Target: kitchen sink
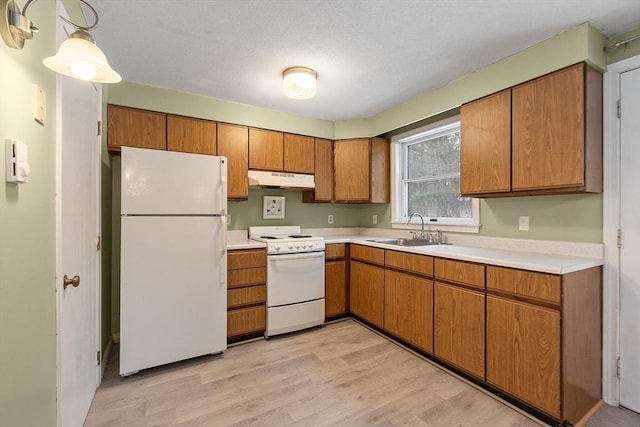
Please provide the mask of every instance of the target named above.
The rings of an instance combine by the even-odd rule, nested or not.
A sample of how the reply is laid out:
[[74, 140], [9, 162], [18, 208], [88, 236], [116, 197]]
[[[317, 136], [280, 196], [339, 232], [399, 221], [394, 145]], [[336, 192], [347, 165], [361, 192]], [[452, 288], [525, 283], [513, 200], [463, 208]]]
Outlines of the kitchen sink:
[[439, 245], [440, 243], [423, 239], [370, 239], [366, 241], [393, 245], [400, 246], [424, 246]]

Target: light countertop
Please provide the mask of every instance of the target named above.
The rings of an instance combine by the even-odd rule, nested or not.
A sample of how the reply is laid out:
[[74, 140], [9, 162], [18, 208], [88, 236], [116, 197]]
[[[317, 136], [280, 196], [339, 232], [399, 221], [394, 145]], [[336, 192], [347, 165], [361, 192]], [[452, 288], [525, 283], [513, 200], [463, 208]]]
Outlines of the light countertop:
[[[442, 245], [415, 247], [406, 247], [376, 242], [371, 240], [387, 239], [390, 237], [367, 235], [347, 234], [349, 235], [328, 235], [324, 236], [326, 244], [339, 243], [355, 243], [378, 248], [431, 256], [493, 265], [561, 275], [603, 265], [603, 259], [532, 252], [446, 244]], [[227, 250], [234, 250], [260, 248], [266, 248], [265, 243], [248, 239], [246, 233], [229, 233]]]
[[454, 245], [449, 244], [417, 247], [407, 247], [369, 241], [377, 239], [388, 239], [388, 237], [379, 237], [363, 235], [350, 235], [346, 236], [325, 236], [325, 243], [355, 243], [385, 249], [432, 256], [487, 264], [554, 274], [566, 274], [602, 265], [604, 260], [597, 258], [574, 257], [552, 254], [537, 253]]

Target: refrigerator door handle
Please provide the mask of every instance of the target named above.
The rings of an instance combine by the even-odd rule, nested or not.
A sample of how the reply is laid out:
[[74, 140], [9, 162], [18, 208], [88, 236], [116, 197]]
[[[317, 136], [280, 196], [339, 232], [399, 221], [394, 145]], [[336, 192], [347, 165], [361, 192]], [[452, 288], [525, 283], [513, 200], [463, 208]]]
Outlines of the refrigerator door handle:
[[227, 176], [228, 172], [227, 167], [227, 158], [223, 156], [220, 159], [220, 169], [219, 167], [220, 172], [219, 183], [221, 191], [219, 191], [220, 197], [220, 206], [222, 210], [222, 214], [227, 214], [227, 196], [228, 198], [227, 189]]
[[227, 216], [225, 215], [220, 218], [223, 228], [220, 234], [221, 263], [220, 264], [220, 284], [225, 286], [226, 290], [227, 278]]

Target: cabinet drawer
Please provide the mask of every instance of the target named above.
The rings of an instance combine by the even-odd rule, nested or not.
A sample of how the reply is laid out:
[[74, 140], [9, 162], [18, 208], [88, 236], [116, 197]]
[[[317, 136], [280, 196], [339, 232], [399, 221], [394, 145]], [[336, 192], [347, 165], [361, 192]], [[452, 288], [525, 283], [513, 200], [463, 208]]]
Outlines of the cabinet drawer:
[[325, 257], [326, 259], [337, 258], [344, 258], [345, 256], [345, 244], [327, 244], [326, 246], [325, 253]]
[[513, 295], [527, 297], [556, 304], [560, 304], [561, 300], [561, 277], [553, 275], [500, 267], [487, 266], [487, 288], [502, 291]]
[[404, 252], [387, 250], [385, 253], [385, 266], [423, 275], [431, 277], [433, 274], [433, 257], [408, 253]]
[[243, 269], [237, 270], [232, 270], [227, 272], [227, 285], [228, 289], [253, 285], [266, 284], [266, 267], [260, 267], [258, 268]]
[[351, 245], [350, 250], [350, 256], [352, 259], [356, 259], [369, 262], [375, 264], [384, 265], [384, 250], [382, 249], [359, 245]]
[[485, 288], [485, 266], [483, 265], [466, 262], [451, 260], [436, 258], [435, 263], [435, 278], [458, 284], [466, 285], [478, 288]]
[[266, 266], [266, 251], [263, 249], [256, 249], [254, 250], [249, 250], [229, 251], [227, 257], [227, 269], [230, 270], [245, 268], [262, 267]]
[[231, 337], [264, 331], [266, 324], [266, 307], [263, 305], [242, 309], [232, 310], [227, 313], [227, 336]]
[[230, 309], [246, 306], [260, 304], [264, 304], [266, 301], [266, 285], [260, 285], [254, 286], [240, 288], [230, 289], [227, 292], [227, 308]]

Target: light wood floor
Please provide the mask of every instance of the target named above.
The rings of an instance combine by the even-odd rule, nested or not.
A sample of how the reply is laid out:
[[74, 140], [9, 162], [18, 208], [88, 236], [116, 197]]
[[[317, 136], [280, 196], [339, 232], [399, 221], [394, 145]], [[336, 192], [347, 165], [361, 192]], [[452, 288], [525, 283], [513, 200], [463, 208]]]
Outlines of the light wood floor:
[[209, 356], [146, 371], [124, 379], [118, 376], [117, 354], [112, 355], [102, 383], [96, 393], [85, 426], [361, 426], [492, 426], [536, 426], [540, 424], [422, 359], [352, 320], [346, 320], [306, 332], [243, 344], [228, 349], [223, 356]]

